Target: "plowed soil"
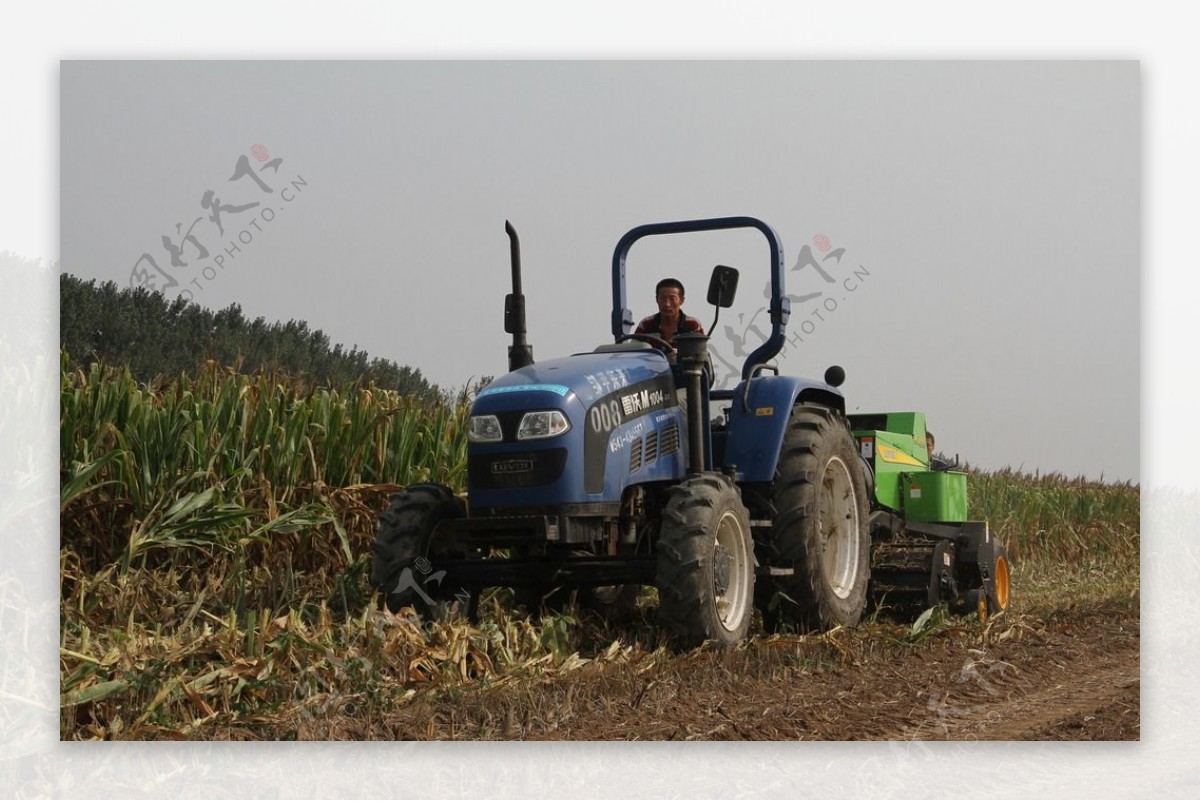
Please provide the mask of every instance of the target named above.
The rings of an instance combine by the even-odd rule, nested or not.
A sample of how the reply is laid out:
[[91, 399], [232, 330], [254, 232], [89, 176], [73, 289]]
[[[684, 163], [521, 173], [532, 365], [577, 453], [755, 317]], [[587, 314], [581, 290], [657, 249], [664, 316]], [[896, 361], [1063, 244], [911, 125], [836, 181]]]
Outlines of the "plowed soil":
[[1060, 610], [1044, 615], [1001, 615], [984, 628], [972, 620], [950, 621], [920, 640], [902, 626], [879, 622], [823, 635], [759, 638], [732, 652], [697, 651], [667, 659], [633, 660], [625, 664], [594, 664], [551, 680], [530, 679], [495, 687], [419, 698], [399, 712], [373, 721], [347, 721], [340, 737], [366, 739], [686, 740], [1132, 740], [1140, 739], [1139, 613], [1137, 599]]

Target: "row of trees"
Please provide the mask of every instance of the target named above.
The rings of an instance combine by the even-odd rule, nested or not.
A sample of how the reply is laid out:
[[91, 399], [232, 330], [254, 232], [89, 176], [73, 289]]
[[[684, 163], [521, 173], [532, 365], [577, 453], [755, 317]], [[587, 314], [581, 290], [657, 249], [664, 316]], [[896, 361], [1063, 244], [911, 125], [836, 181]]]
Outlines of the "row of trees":
[[311, 330], [304, 321], [267, 322], [261, 317], [248, 321], [237, 303], [215, 312], [180, 298], [169, 302], [163, 294], [142, 288], [120, 288], [112, 281], [99, 284], [64, 273], [60, 277], [60, 343], [75, 364], [86, 365], [94, 361], [127, 365], [136, 380], [146, 382], [159, 375], [176, 375], [194, 370], [208, 360], [249, 373], [266, 369], [280, 369], [315, 385], [344, 386], [350, 383], [370, 384], [427, 399], [440, 395], [438, 386], [430, 384], [418, 370], [385, 359], [373, 358], [356, 346], [346, 350], [320, 330]]

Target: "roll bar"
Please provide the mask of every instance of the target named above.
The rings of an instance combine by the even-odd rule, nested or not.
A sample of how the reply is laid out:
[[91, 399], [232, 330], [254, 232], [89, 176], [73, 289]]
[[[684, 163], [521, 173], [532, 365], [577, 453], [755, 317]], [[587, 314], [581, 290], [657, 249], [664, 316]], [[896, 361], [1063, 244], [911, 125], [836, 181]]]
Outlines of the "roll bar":
[[648, 236], [743, 228], [756, 228], [766, 237], [770, 251], [771, 297], [769, 310], [772, 327], [771, 337], [747, 357], [742, 369], [742, 380], [748, 379], [753, 367], [773, 359], [784, 346], [786, 325], [790, 315], [790, 299], [785, 295], [782, 245], [776, 232], [766, 223], [756, 218], [747, 216], [715, 218], [646, 224], [628, 231], [619, 241], [614, 251], [612, 280], [613, 292], [612, 331], [615, 339], [630, 332], [634, 325], [633, 313], [627, 306], [626, 279], [626, 262], [629, 250], [636, 241]]

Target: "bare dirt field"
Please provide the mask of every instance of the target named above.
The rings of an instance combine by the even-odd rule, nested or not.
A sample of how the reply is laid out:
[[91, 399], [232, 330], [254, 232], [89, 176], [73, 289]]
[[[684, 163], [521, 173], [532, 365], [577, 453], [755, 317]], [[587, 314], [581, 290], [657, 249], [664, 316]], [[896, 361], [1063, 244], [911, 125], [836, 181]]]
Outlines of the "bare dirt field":
[[1041, 614], [1003, 615], [982, 628], [973, 620], [950, 620], [919, 640], [904, 627], [882, 622], [822, 635], [759, 638], [732, 652], [697, 651], [667, 659], [635, 659], [623, 664], [595, 664], [551, 678], [530, 677], [493, 687], [474, 687], [420, 696], [398, 711], [367, 716], [350, 706], [327, 723], [326, 735], [340, 739], [719, 740], [1140, 740], [1139, 616], [1137, 599], [1106, 601]]

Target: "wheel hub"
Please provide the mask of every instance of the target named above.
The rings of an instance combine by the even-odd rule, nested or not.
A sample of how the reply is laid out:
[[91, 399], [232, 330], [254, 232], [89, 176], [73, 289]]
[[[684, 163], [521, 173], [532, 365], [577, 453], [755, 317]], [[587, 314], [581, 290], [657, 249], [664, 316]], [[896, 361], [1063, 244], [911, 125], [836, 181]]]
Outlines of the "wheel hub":
[[1007, 609], [1009, 603], [1010, 593], [1010, 575], [1008, 561], [1004, 556], [999, 556], [996, 561], [994, 582], [997, 605], [1001, 611]]
[[719, 542], [716, 542], [714, 550], [714, 594], [719, 598], [725, 595], [729, 587], [731, 573], [734, 559], [732, 553]]
[[827, 464], [822, 483], [825, 503], [819, 523], [824, 552], [823, 559], [826, 576], [835, 595], [843, 599], [850, 596], [858, 577], [859, 521], [853, 483], [848, 467], [840, 458], [834, 457]]

